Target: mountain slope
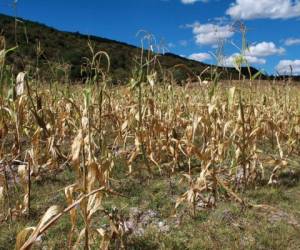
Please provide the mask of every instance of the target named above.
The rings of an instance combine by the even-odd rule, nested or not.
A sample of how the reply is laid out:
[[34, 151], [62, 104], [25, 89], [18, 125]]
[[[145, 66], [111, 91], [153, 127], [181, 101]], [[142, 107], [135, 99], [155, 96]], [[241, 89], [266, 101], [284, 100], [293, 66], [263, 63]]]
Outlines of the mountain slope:
[[[15, 35], [15, 18], [0, 14], [0, 31], [6, 40], [6, 47], [10, 48], [15, 46], [17, 40], [18, 48], [8, 56], [8, 63], [12, 65], [15, 72], [26, 69], [33, 70], [39, 68], [43, 76], [47, 76], [55, 74], [62, 74], [63, 69], [66, 64], [71, 65], [70, 72], [71, 80], [79, 79], [81, 75], [81, 65], [85, 62], [84, 57], [91, 58], [91, 54], [88, 48], [88, 40], [90, 40], [95, 47], [95, 51], [103, 50], [109, 54], [111, 62], [111, 75], [114, 81], [119, 80], [125, 83], [131, 75], [132, 70], [134, 66], [134, 60], [140, 53], [140, 49], [134, 46], [124, 43], [99, 37], [83, 35], [79, 33], [75, 33], [59, 31], [53, 28], [35, 22], [19, 19], [18, 17], [16, 33]], [[182, 68], [176, 70], [175, 75], [178, 80], [186, 78], [189, 72], [199, 75], [210, 65], [188, 59], [169, 53], [159, 56], [159, 60], [163, 68], [169, 69], [176, 65], [181, 64], [185, 65], [190, 71], [185, 70]], [[238, 72], [232, 68], [218, 68], [219, 71], [224, 71], [223, 78], [227, 78], [238, 79]], [[247, 77], [248, 73], [248, 69], [244, 68], [243, 72]], [[210, 70], [205, 73], [205, 77], [210, 77]], [[39, 56], [37, 61], [37, 49], [40, 45]], [[256, 73], [257, 69], [251, 68], [252, 74]]]

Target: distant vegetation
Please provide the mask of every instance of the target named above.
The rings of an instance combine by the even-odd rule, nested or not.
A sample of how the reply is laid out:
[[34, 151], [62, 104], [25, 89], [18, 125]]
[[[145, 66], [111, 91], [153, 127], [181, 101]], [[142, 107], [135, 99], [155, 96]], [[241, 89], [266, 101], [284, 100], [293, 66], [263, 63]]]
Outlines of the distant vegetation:
[[[88, 40], [90, 40], [94, 46], [96, 51], [101, 50], [107, 52], [110, 57], [111, 63], [111, 70], [110, 75], [113, 81], [125, 83], [132, 74], [132, 70], [134, 66], [134, 59], [139, 55], [141, 50], [137, 47], [120, 42], [99, 37], [83, 35], [79, 33], [62, 32], [38, 23], [20, 19], [15, 22], [15, 18], [5, 15], [0, 15], [0, 34], [6, 38], [6, 48], [14, 47], [18, 43], [18, 48], [8, 56], [8, 64], [12, 65], [15, 73], [19, 72], [23, 70], [29, 71], [38, 67], [42, 73], [40, 74], [47, 80], [54, 75], [64, 75], [66, 71], [72, 81], [81, 79], [81, 66], [84, 62], [84, 58], [91, 56], [88, 47]], [[159, 62], [164, 70], [170, 70], [174, 76], [175, 80], [179, 81], [199, 75], [205, 71], [202, 78], [210, 78], [212, 69], [206, 70], [210, 65], [188, 59], [169, 53], [159, 54]], [[222, 68], [220, 67], [216, 69], [222, 73], [220, 78], [233, 79], [238, 79], [239, 75], [237, 70], [233, 68]], [[249, 78], [249, 70], [246, 68], [242, 68], [242, 74]], [[250, 68], [252, 76], [257, 73], [256, 69]], [[182, 67], [172, 68], [176, 65], [186, 65], [186, 70]], [[15, 33], [15, 23], [17, 28]]]

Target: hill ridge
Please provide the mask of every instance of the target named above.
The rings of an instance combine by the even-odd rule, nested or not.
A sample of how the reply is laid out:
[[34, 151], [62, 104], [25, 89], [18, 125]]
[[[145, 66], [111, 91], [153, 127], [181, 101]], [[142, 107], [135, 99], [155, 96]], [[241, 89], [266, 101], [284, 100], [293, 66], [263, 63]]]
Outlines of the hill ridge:
[[[21, 18], [17, 18], [18, 22], [16, 33], [19, 47], [16, 51], [8, 56], [8, 63], [13, 66], [15, 72], [31, 67], [32, 70], [36, 65], [36, 49], [37, 43], [41, 44], [42, 53], [40, 58], [39, 67], [45, 76], [51, 74], [49, 67], [49, 63], [60, 62], [71, 64], [70, 74], [71, 80], [81, 79], [81, 67], [84, 57], [89, 57], [88, 46], [87, 47], [88, 39], [94, 43], [96, 52], [100, 50], [105, 51], [109, 54], [111, 61], [111, 74], [114, 81], [127, 81], [130, 77], [133, 66], [133, 59], [139, 52], [141, 48], [127, 43], [93, 35], [88, 35], [75, 32], [61, 31], [57, 29], [38, 22], [31, 21]], [[185, 65], [188, 69], [196, 75], [200, 75], [207, 67], [215, 67], [220, 71], [224, 71], [223, 78], [238, 79], [238, 72], [234, 68], [226, 67], [219, 67], [188, 59], [169, 52], [164, 54], [159, 54], [160, 62], [163, 68], [169, 69], [176, 65], [181, 64]], [[1, 33], [6, 39], [8, 48], [15, 46], [15, 18], [7, 15], [0, 14], [0, 21]], [[185, 80], [189, 75], [188, 73], [177, 69], [175, 76], [177, 80]], [[249, 77], [248, 69], [243, 67], [242, 71], [245, 76]], [[253, 76], [258, 70], [251, 67], [251, 72]], [[209, 73], [205, 73], [203, 77], [210, 78]]]

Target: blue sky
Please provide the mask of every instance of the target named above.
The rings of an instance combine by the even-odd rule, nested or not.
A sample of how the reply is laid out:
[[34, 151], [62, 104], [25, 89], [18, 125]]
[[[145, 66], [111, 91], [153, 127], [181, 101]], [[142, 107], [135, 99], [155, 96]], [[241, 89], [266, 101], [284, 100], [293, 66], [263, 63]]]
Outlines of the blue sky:
[[[295, 0], [84, 0], [17, 0], [17, 16], [39, 22], [66, 31], [78, 31], [85, 34], [95, 35], [129, 43], [140, 46], [140, 40], [135, 34], [142, 29], [153, 33], [158, 41], [163, 41], [170, 52], [208, 63], [216, 63], [214, 55], [217, 46], [221, 41], [225, 41], [223, 64], [232, 65], [236, 56], [239, 51], [235, 46], [241, 47], [241, 34], [231, 26], [236, 20], [242, 20], [248, 29], [247, 38], [249, 45], [249, 49], [246, 53], [247, 60], [252, 65], [271, 74], [276, 72], [287, 73], [292, 65], [295, 74], [300, 74], [300, 0]], [[0, 0], [0, 12], [6, 14], [13, 15], [12, 0]]]

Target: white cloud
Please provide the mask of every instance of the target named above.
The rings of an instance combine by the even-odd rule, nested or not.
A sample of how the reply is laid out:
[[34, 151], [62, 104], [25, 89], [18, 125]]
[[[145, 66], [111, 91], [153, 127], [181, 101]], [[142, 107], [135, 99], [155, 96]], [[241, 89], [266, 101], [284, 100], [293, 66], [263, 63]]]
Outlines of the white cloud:
[[[248, 64], [257, 64], [261, 65], [266, 64], [266, 59], [260, 58], [254, 56], [246, 55], [245, 58]], [[238, 53], [235, 53], [230, 56], [224, 59], [224, 60], [221, 64], [225, 66], [234, 66], [235, 63], [234, 63], [236, 59], [239, 55]]]
[[235, 19], [246, 19], [244, 20], [251, 19], [265, 18], [276, 19], [286, 19], [300, 16], [300, 0], [236, 0], [236, 3], [231, 4], [230, 8], [225, 13], [229, 15]]
[[292, 69], [293, 74], [300, 74], [300, 60], [281, 60], [276, 67], [276, 70], [281, 74], [290, 74], [291, 72], [291, 67]]
[[300, 38], [289, 38], [285, 40], [285, 45], [287, 46], [300, 45]]
[[210, 23], [204, 24], [200, 24], [199, 22], [195, 22], [193, 25], [188, 25], [185, 27], [191, 27], [193, 28], [193, 32], [195, 36], [196, 42], [199, 45], [214, 45], [218, 43], [219, 41], [228, 39], [234, 35], [234, 32], [231, 25], [219, 25]]
[[261, 64], [266, 64], [266, 59], [260, 58], [253, 56], [248, 56], [250, 55], [246, 56], [245, 57], [245, 58], [249, 64], [259, 64], [263, 65]]
[[248, 52], [247, 50], [246, 55], [257, 57], [262, 57], [274, 55], [280, 55], [284, 53], [285, 51], [285, 49], [281, 47], [278, 48], [273, 42], [264, 42], [266, 41], [250, 46]]
[[188, 58], [193, 60], [202, 62], [204, 61], [211, 60], [212, 58], [210, 54], [208, 53], [193, 53], [195, 54], [191, 54]]
[[194, 3], [199, 1], [202, 2], [208, 2], [208, 0], [182, 0], [180, 1], [184, 4], [194, 4]]
[[[245, 53], [244, 57], [247, 63], [250, 64], [263, 65], [267, 63], [266, 59], [262, 57], [265, 57], [273, 55], [280, 55], [284, 53], [286, 49], [279, 47], [278, 47], [272, 42], [264, 42], [266, 41], [250, 46], [248, 50]], [[230, 56], [225, 58], [224, 59], [223, 65], [226, 66], [233, 66], [237, 56], [241, 55], [237, 53], [235, 53]]]

